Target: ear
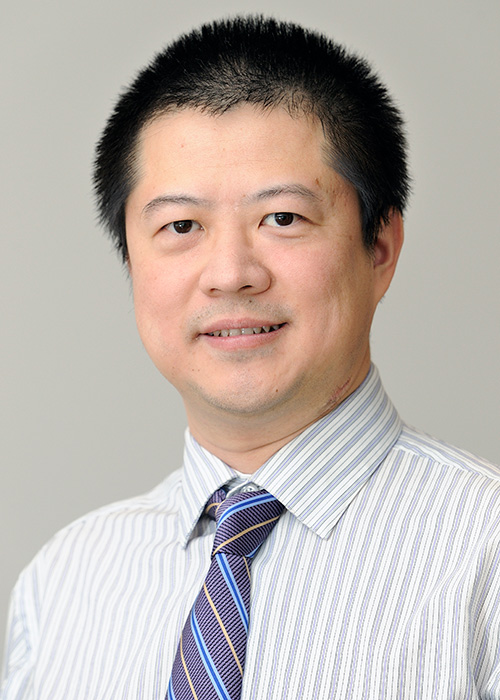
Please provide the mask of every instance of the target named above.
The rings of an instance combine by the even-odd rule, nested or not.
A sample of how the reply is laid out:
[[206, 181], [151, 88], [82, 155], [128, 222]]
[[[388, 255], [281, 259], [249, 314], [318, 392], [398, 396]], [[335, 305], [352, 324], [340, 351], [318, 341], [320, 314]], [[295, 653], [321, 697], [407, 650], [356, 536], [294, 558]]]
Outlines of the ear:
[[373, 262], [374, 270], [376, 303], [378, 303], [384, 295], [389, 287], [394, 274], [404, 238], [404, 229], [402, 216], [400, 212], [394, 209], [390, 211], [387, 223], [383, 222], [373, 251]]

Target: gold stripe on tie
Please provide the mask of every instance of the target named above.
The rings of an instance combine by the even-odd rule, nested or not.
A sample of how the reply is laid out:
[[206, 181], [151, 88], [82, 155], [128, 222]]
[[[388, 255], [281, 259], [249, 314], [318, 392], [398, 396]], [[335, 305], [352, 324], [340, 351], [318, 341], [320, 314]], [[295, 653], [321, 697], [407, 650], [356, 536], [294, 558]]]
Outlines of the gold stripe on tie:
[[191, 680], [189, 672], [186, 663], [183, 652], [183, 648], [182, 643], [183, 639], [183, 635], [181, 633], [180, 644], [180, 654], [185, 673], [191, 689], [191, 691], [195, 700], [198, 700], [193, 684]]
[[236, 540], [245, 534], [253, 530], [275, 521], [279, 519], [280, 515], [270, 519], [266, 521], [255, 524], [239, 533], [233, 536], [220, 544], [214, 551], [212, 555], [213, 556], [222, 548], [229, 543]]
[[215, 502], [206, 506], [205, 511], [205, 512], [208, 516], [210, 512], [210, 509], [215, 508], [217, 512], [218, 507], [222, 504]]
[[243, 558], [245, 565], [249, 580], [251, 579], [250, 571], [246, 556], [245, 558], [244, 556]]
[[243, 676], [243, 669], [237, 655], [232, 642], [226, 630], [222, 620], [210, 596], [205, 582], [204, 587], [205, 594], [210, 605], [218, 621], [222, 631], [231, 650], [234, 658], [238, 666], [241, 676]]

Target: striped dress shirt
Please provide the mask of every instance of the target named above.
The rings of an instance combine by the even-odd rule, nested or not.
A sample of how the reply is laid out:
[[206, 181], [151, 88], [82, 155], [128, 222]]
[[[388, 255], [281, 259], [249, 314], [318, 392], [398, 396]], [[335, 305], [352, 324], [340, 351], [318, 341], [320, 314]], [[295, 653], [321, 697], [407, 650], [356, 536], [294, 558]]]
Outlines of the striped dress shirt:
[[[500, 700], [500, 471], [491, 465], [404, 426], [383, 389], [375, 367], [359, 389], [329, 415], [314, 424], [269, 459], [252, 478], [249, 488], [266, 488], [287, 508], [253, 562], [251, 616], [242, 699], [429, 700]], [[214, 523], [200, 515], [211, 492], [234, 479], [236, 473], [187, 435], [184, 465], [149, 494], [100, 509], [62, 530], [45, 546], [21, 576], [13, 594], [2, 700], [164, 700], [181, 629], [206, 575], [214, 533]]]

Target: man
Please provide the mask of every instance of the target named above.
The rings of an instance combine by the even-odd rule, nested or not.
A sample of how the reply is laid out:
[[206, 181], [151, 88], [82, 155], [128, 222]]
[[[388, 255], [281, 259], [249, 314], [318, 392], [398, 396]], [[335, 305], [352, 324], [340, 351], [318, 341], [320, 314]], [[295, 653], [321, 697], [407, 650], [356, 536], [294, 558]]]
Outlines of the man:
[[[131, 275], [139, 333], [154, 363], [183, 396], [189, 425], [183, 466], [150, 494], [92, 512], [56, 535], [22, 575], [14, 593], [3, 698], [343, 698], [500, 698], [499, 473], [495, 467], [406, 427], [397, 415], [370, 360], [369, 333], [376, 306], [389, 287], [403, 240], [402, 215], [409, 190], [401, 117], [386, 91], [365, 63], [324, 38], [295, 26], [262, 19], [238, 19], [209, 25], [180, 39], [160, 54], [121, 97], [98, 146], [95, 180], [101, 215], [113, 236]], [[223, 520], [232, 521], [234, 511], [250, 511], [258, 500], [275, 509], [265, 520], [239, 528], [218, 545]], [[265, 525], [267, 534], [244, 554], [218, 552], [228, 543], [255, 536]]]

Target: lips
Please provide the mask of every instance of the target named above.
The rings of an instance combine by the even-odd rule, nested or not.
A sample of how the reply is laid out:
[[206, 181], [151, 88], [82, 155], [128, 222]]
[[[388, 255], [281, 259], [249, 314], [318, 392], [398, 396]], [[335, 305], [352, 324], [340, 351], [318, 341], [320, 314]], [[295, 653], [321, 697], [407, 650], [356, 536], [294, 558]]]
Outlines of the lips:
[[242, 335], [254, 335], [264, 333], [270, 333], [279, 329], [286, 324], [282, 323], [283, 324], [276, 324], [269, 326], [268, 325], [262, 326], [242, 327], [218, 329], [205, 334], [214, 337], [232, 337]]

